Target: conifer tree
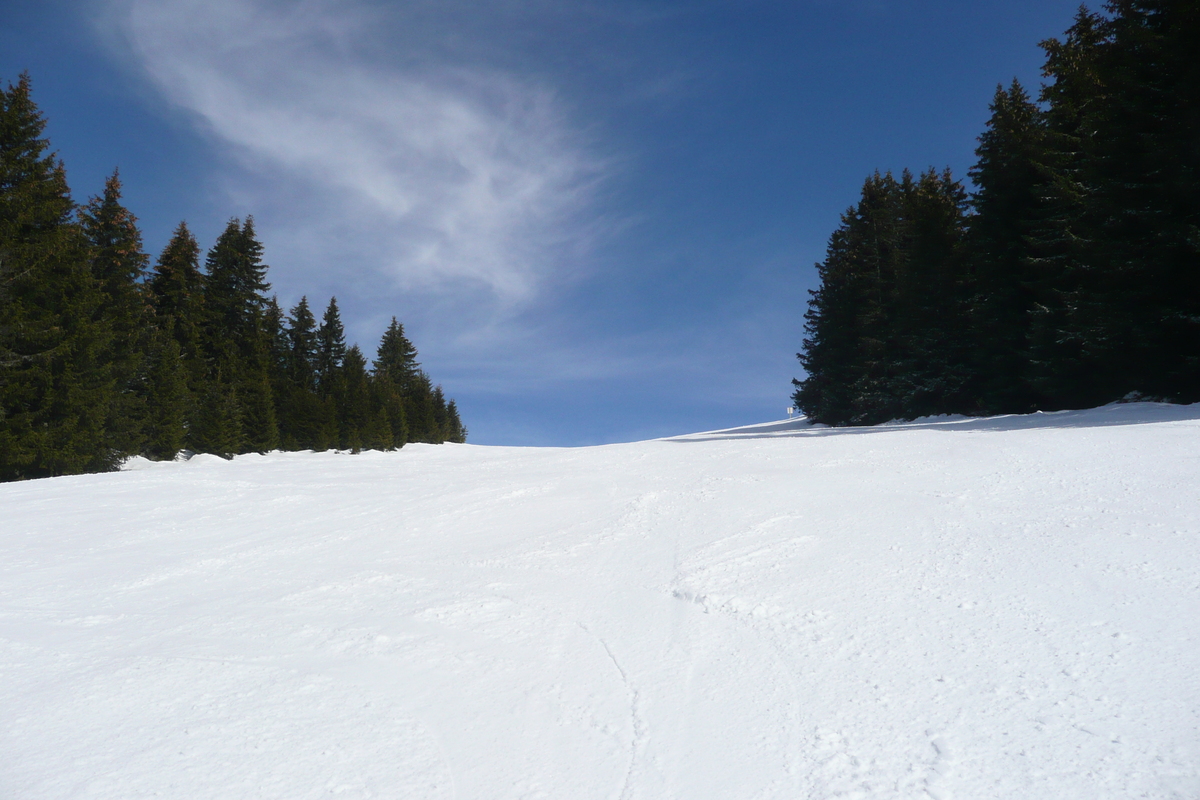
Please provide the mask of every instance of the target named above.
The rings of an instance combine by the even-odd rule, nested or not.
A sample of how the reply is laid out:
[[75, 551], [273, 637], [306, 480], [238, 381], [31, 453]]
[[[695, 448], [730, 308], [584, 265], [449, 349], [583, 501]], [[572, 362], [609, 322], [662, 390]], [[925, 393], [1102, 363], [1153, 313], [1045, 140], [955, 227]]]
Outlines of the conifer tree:
[[318, 339], [315, 319], [309, 307], [306, 296], [302, 298], [291, 311], [287, 323], [289, 376], [296, 387], [309, 391], [314, 390], [316, 386], [316, 365], [318, 346]]
[[415, 441], [410, 435], [405, 399], [390, 381], [373, 376], [371, 384], [372, 394], [372, 412], [362, 436], [365, 447], [371, 449], [392, 450], [401, 448], [410, 441]]
[[829, 424], [863, 424], [885, 403], [886, 392], [880, 381], [887, 369], [889, 340], [886, 311], [891, 302], [891, 289], [898, 264], [900, 241], [898, 226], [900, 186], [891, 175], [876, 174], [864, 183], [860, 202], [843, 214], [841, 224], [831, 237], [824, 262], [817, 264], [820, 286], [812, 294], [806, 316], [804, 350], [798, 356], [808, 375], [803, 381], [795, 380], [795, 403], [811, 420]]
[[193, 451], [217, 455], [227, 458], [246, 451], [243, 429], [243, 414], [235, 386], [219, 374], [208, 383], [200, 400], [195, 423], [188, 436], [189, 444]]
[[153, 459], [172, 460], [185, 446], [189, 423], [194, 415], [194, 402], [188, 387], [186, 370], [179, 343], [169, 330], [154, 332], [148, 359], [148, 396], [145, 435], [146, 439], [145, 452]]
[[317, 384], [325, 395], [329, 395], [334, 391], [339, 371], [346, 353], [344, 330], [335, 296], [330, 301], [321, 324], [316, 333], [316, 350], [314, 362], [314, 368]]
[[373, 363], [373, 373], [377, 379], [387, 380], [402, 392], [407, 392], [417, 380], [420, 365], [416, 360], [417, 350], [410, 340], [405, 336], [403, 326], [393, 316], [391, 322], [382, 337], [376, 358]]
[[290, 341], [288, 337], [286, 319], [276, 297], [273, 296], [267, 300], [264, 310], [264, 332], [268, 345], [272, 370], [277, 378], [286, 377], [290, 350]]
[[415, 375], [410, 379], [406, 390], [403, 394], [403, 405], [407, 431], [407, 441], [437, 444], [443, 441], [439, 427], [433, 389], [429, 377], [422, 371], [417, 371]]
[[107, 363], [114, 382], [113, 400], [105, 425], [109, 447], [124, 456], [141, 452], [144, 440], [147, 377], [144, 367], [145, 352], [149, 346], [149, 312], [141, 285], [149, 261], [142, 247], [142, 239], [135, 218], [121, 203], [121, 185], [118, 172], [107, 178], [103, 195], [94, 198], [79, 210], [80, 222], [91, 247], [92, 272], [102, 294], [100, 321], [108, 335], [109, 348], [102, 356]]
[[960, 279], [966, 193], [948, 172], [929, 171], [916, 180], [905, 170], [900, 180], [877, 173], [865, 182], [859, 204], [843, 215], [842, 225], [831, 238], [825, 262], [817, 266], [822, 283], [809, 304], [803, 353], [798, 354], [808, 376], [796, 384], [795, 402], [811, 420], [832, 424], [866, 424], [956, 409], [969, 403], [970, 369], [966, 358], [964, 293]]
[[265, 313], [268, 306], [266, 272], [262, 259], [263, 249], [255, 234], [252, 217], [242, 222], [235, 218], [230, 221], [207, 256], [204, 298], [206, 322], [205, 339], [209, 362], [209, 400], [221, 403], [224, 411], [209, 413], [207, 422], [201, 426], [210, 442], [219, 442], [224, 452], [266, 451], [279, 445], [279, 437], [271, 379], [271, 344], [265, 322]]
[[336, 413], [331, 400], [318, 393], [316, 369], [319, 345], [316, 323], [306, 298], [302, 298], [292, 310], [286, 323], [288, 378], [287, 389], [282, 402], [284, 408], [282, 438], [287, 446], [303, 449], [325, 450], [337, 444]]
[[974, 390], [980, 401], [979, 413], [1018, 413], [1032, 410], [1038, 401], [1030, 386], [1029, 327], [1038, 298], [1034, 291], [1035, 280], [1029, 269], [1036, 254], [1029, 237], [1043, 197], [1047, 194], [1048, 151], [1042, 115], [1015, 78], [1008, 90], [997, 86], [986, 131], [979, 138], [976, 163], [969, 174], [977, 189], [970, 197], [975, 213], [969, 220], [968, 272], [974, 372], [978, 378]]
[[204, 280], [199, 267], [200, 248], [185, 222], [180, 222], [170, 240], [159, 257], [147, 282], [157, 327], [164, 330], [170, 330], [179, 347], [180, 357], [188, 370], [191, 391], [199, 390], [205, 374], [202, 344], [202, 331], [205, 325], [205, 314], [203, 306], [203, 290]]
[[110, 346], [101, 318], [102, 295], [90, 271], [88, 242], [76, 221], [63, 166], [42, 136], [46, 122], [31, 98], [29, 75], [23, 74], [17, 83], [0, 92], [0, 481], [114, 468], [120, 456], [107, 442], [104, 427], [112, 401], [112, 380], [103, 356]]
[[1047, 153], [1041, 199], [1035, 208], [1028, 239], [1031, 249], [1028, 274], [1035, 300], [1029, 327], [1030, 383], [1045, 408], [1094, 406], [1106, 393], [1102, 351], [1107, 349], [1102, 331], [1104, 274], [1098, 263], [1095, 221], [1086, 211], [1089, 188], [1088, 166], [1093, 156], [1093, 131], [1087, 121], [1096, 105], [1105, 103], [1105, 89], [1098, 68], [1099, 45], [1103, 39], [1103, 17], [1081, 6], [1063, 41], [1052, 39], [1040, 43], [1047, 55], [1042, 74], [1049, 79], [1042, 89]]
[[467, 438], [467, 431], [462, 422], [454, 399], [450, 399], [447, 405], [447, 417], [449, 421], [449, 430], [447, 436], [447, 441], [458, 443], [465, 443]]
[[894, 404], [887, 414], [908, 419], [939, 413], [961, 413], [977, 410], [979, 401], [972, 395], [974, 376], [968, 359], [974, 348], [969, 338], [963, 277], [966, 191], [948, 170], [939, 173], [931, 169], [914, 181], [906, 174], [901, 184], [901, 219], [897, 222], [902, 234], [893, 304], [887, 311], [893, 353], [885, 382]]
[[261, 327], [261, 318], [256, 317], [254, 333], [250, 340], [254, 346], [244, 357], [237, 388], [237, 395], [241, 411], [242, 433], [241, 449], [235, 452], [253, 452], [264, 453], [277, 448], [280, 442], [275, 403], [271, 382], [269, 339]]
[[379, 449], [378, 436], [371, 437], [368, 430], [373, 413], [371, 390], [366, 361], [360, 349], [355, 344], [346, 351], [341, 368], [340, 394], [338, 408], [339, 447], [357, 452], [364, 448], [368, 439]]
[[1103, 402], [1132, 391], [1189, 401], [1200, 400], [1200, 221], [1200, 70], [1195, 47], [1200, 38], [1200, 7], [1184, 0], [1112, 0], [1099, 27], [1102, 39], [1096, 47], [1095, 70], [1104, 102], [1092, 102], [1082, 114], [1090, 145], [1083, 180], [1088, 190], [1083, 207], [1096, 245], [1090, 253], [1101, 273], [1094, 289], [1102, 302], [1088, 306], [1083, 327], [1093, 338], [1087, 343], [1093, 362], [1111, 374], [1096, 400]]
[[243, 341], [254, 334], [255, 322], [266, 305], [266, 293], [270, 287], [266, 280], [267, 267], [262, 263], [262, 245], [257, 241], [252, 218], [248, 217], [244, 223], [235, 218], [231, 219], [206, 259], [205, 302], [214, 331], [219, 331], [229, 337], [231, 343]]

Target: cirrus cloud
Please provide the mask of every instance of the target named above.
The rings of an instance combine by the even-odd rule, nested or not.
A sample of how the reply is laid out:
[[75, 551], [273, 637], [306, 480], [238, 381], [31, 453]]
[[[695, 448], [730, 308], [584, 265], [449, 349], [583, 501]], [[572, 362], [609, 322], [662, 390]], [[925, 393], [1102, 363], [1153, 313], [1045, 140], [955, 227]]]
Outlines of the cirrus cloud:
[[362, 271], [387, 274], [399, 288], [483, 292], [506, 307], [528, 304], [548, 280], [560, 278], [597, 230], [587, 213], [607, 166], [569, 120], [552, 86], [465, 55], [463, 42], [422, 46], [412, 30], [402, 30], [405, 15], [358, 3], [329, 0], [113, 0], [108, 17], [137, 65], [167, 100], [191, 113], [239, 161], [239, 174], [227, 176], [229, 189], [245, 204], [268, 205], [276, 240], [290, 243], [286, 257], [315, 265], [335, 258], [357, 272], [343, 281], [363, 281]]

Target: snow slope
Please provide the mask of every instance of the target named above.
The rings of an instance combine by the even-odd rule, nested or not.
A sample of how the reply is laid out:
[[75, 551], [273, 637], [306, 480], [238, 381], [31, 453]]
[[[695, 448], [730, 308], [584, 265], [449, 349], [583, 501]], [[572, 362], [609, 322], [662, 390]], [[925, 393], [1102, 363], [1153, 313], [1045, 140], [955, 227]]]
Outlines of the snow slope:
[[871, 429], [833, 430], [786, 423], [639, 443], [572, 449], [413, 445], [393, 454], [284, 454], [132, 466], [127, 472], [0, 485], [0, 798], [564, 798], [934, 798], [939, 799], [1200, 798], [1200, 408], [1141, 404], [997, 420], [928, 420]]

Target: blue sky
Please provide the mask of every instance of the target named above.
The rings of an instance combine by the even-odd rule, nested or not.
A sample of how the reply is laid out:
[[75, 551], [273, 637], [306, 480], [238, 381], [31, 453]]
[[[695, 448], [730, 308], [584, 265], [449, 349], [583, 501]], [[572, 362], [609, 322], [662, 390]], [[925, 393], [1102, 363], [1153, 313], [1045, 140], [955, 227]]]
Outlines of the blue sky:
[[392, 314], [403, 322], [429, 374], [457, 399], [473, 443], [576, 446], [777, 420], [789, 402], [807, 299], [829, 235], [871, 171], [949, 167], [964, 178], [995, 87], [1016, 77], [1033, 90], [1040, 80], [1041, 39], [1062, 34], [1079, 4], [1073, 0], [841, 0], [706, 2], [547, 0], [288, 0], [6, 0], [0, 39], [0, 79], [11, 81], [27, 69], [77, 200], [87, 200], [119, 166], [128, 207], [140, 218], [148, 251], [156, 257], [179, 220], [186, 219], [206, 249], [230, 217], [254, 214], [279, 301], [288, 309], [305, 293], [319, 310], [336, 294], [349, 334], [370, 355]]

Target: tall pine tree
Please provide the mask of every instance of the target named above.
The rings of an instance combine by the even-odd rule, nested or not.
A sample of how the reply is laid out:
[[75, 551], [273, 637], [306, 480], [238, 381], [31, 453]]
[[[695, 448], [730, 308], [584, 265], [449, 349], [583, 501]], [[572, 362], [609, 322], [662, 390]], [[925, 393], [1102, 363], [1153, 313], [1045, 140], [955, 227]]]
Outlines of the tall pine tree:
[[121, 203], [121, 185], [118, 172], [107, 178], [103, 195], [94, 198], [79, 210], [80, 222], [91, 247], [91, 265], [93, 275], [103, 296], [99, 321], [108, 333], [108, 348], [103, 357], [109, 367], [114, 383], [112, 402], [105, 425], [109, 446], [123, 456], [139, 453], [143, 450], [148, 383], [145, 360], [151, 337], [150, 314], [142, 287], [148, 261], [136, 219]]
[[75, 209], [62, 166], [43, 137], [45, 121], [31, 98], [28, 74], [0, 93], [0, 481], [112, 469], [121, 457], [106, 437], [105, 426], [112, 403], [112, 377], [104, 356], [112, 347], [102, 319], [102, 293], [90, 270], [88, 241], [74, 218]]

